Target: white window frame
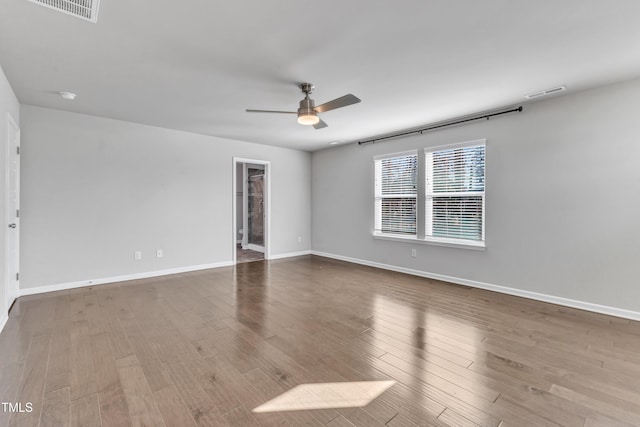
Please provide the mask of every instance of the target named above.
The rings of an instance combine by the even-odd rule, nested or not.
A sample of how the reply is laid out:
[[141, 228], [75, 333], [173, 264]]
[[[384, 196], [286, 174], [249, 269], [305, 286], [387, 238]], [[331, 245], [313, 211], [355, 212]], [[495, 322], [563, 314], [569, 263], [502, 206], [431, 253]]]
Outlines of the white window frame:
[[[481, 248], [485, 248], [485, 231], [486, 211], [485, 207], [486, 175], [486, 139], [480, 139], [471, 141], [427, 148], [424, 149], [425, 185], [425, 204], [424, 217], [425, 231], [424, 240], [429, 242], [460, 246], [467, 246]], [[431, 192], [431, 184], [427, 181], [432, 174], [432, 165], [428, 158], [430, 154], [441, 151], [446, 151], [461, 148], [477, 147], [482, 145], [485, 149], [485, 191], [438, 193]], [[474, 197], [482, 197], [482, 232], [482, 239], [478, 240], [451, 238], [431, 236], [432, 230], [432, 199], [436, 195], [442, 197], [450, 196], [455, 197], [463, 197], [467, 196]]]
[[[420, 226], [420, 191], [419, 184], [420, 180], [419, 169], [420, 155], [417, 149], [408, 151], [398, 152], [374, 157], [374, 226], [373, 235], [377, 237], [404, 240], [416, 240], [418, 237], [418, 230]], [[403, 194], [383, 195], [378, 192], [379, 185], [377, 175], [375, 171], [377, 162], [382, 160], [403, 157], [408, 156], [416, 156], [418, 164], [416, 183], [417, 188], [415, 194]], [[381, 212], [379, 208], [381, 200], [385, 198], [416, 198], [416, 234], [391, 233], [380, 231], [381, 227]]]
[[[423, 149], [418, 156], [417, 168], [417, 231], [416, 236], [377, 232], [378, 224], [377, 202], [374, 200], [374, 229], [372, 234], [375, 239], [398, 241], [477, 250], [484, 250], [486, 246], [485, 224], [486, 220], [486, 169], [487, 147], [486, 138], [458, 143], [436, 146]], [[453, 192], [449, 195], [456, 196], [465, 195], [482, 196], [482, 240], [471, 240], [430, 236], [428, 220], [431, 214], [426, 211], [430, 209], [429, 202], [431, 201], [427, 186], [427, 178], [430, 174], [430, 165], [427, 161], [427, 153], [468, 147], [481, 146], [482, 144], [485, 148], [485, 191], [464, 192]], [[403, 151], [374, 157], [374, 170], [376, 161], [388, 158], [399, 157], [416, 154], [417, 150]], [[375, 200], [379, 198], [375, 190], [376, 186], [374, 173], [374, 192]], [[440, 196], [448, 194], [439, 193]]]

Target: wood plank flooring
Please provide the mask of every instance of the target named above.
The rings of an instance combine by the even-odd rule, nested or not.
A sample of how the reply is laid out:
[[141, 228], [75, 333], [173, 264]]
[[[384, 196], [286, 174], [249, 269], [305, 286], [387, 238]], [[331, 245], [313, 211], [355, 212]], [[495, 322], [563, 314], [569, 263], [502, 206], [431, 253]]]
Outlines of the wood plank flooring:
[[258, 261], [264, 260], [264, 253], [248, 249], [243, 249], [239, 244], [236, 248], [236, 262], [239, 263]]
[[[640, 323], [313, 256], [253, 262], [230, 267], [19, 298], [0, 337], [0, 402], [33, 403], [32, 413], [0, 412], [0, 426], [389, 426], [640, 426]], [[303, 383], [394, 381], [392, 386], [366, 406], [257, 413], [253, 409]]]

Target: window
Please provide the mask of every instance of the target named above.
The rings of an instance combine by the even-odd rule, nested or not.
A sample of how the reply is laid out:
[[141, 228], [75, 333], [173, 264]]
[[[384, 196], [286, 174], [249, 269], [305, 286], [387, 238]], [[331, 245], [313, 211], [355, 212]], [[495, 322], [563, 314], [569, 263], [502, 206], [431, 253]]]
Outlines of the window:
[[375, 157], [375, 224], [374, 235], [381, 238], [410, 238], [420, 242], [459, 246], [484, 247], [485, 202], [485, 140], [427, 149], [424, 150], [424, 158], [418, 159], [416, 151]]
[[384, 158], [376, 158], [375, 163], [375, 233], [396, 234], [408, 236], [417, 236], [417, 153], [413, 152]]
[[475, 242], [482, 243], [484, 239], [484, 201], [485, 179], [485, 141], [469, 143], [452, 148], [432, 150], [425, 150], [425, 237], [443, 241], [453, 241], [460, 240], [465, 241], [458, 243]]

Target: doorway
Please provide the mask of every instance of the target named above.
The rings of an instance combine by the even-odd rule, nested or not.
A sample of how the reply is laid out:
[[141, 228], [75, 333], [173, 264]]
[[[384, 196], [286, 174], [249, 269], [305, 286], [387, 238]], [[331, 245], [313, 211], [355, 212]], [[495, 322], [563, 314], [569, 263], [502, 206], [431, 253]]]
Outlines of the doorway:
[[269, 259], [269, 188], [270, 162], [261, 160], [234, 158], [233, 167], [234, 176], [233, 181], [233, 192], [234, 196], [233, 209], [233, 258], [234, 264]]
[[243, 223], [247, 231], [244, 235], [245, 239], [242, 243], [242, 248], [263, 253], [264, 253], [264, 167], [260, 165], [245, 164], [247, 172], [247, 193], [246, 214], [243, 214]]
[[19, 253], [20, 231], [20, 214], [19, 210], [20, 188], [20, 130], [17, 124], [8, 112], [7, 115], [7, 148], [5, 169], [6, 171], [6, 186], [5, 190], [6, 204], [7, 232], [5, 240], [6, 244], [6, 256], [5, 260], [6, 270], [5, 282], [7, 285], [3, 310], [8, 310], [15, 300], [19, 295]]

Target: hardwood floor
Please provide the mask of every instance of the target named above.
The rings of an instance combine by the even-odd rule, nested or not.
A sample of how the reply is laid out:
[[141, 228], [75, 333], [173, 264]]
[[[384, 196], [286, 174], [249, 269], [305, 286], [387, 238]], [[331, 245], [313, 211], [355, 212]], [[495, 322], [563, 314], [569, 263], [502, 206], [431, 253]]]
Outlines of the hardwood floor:
[[264, 260], [264, 253], [248, 249], [243, 249], [238, 245], [236, 249], [236, 262], [239, 263], [258, 261]]
[[[313, 256], [247, 263], [232, 267], [19, 298], [0, 337], [0, 402], [32, 403], [33, 412], [13, 413], [0, 411], [0, 425], [21, 426], [277, 426], [418, 426], [640, 426], [640, 323]], [[255, 408], [303, 384], [390, 381], [392, 385], [366, 406], [292, 411], [252, 412]], [[332, 397], [312, 396], [316, 401]]]

